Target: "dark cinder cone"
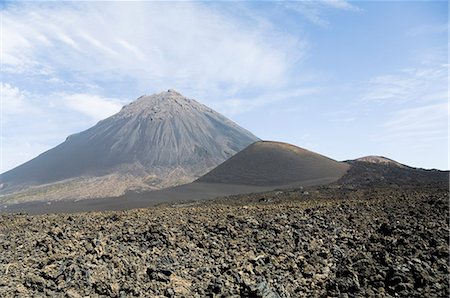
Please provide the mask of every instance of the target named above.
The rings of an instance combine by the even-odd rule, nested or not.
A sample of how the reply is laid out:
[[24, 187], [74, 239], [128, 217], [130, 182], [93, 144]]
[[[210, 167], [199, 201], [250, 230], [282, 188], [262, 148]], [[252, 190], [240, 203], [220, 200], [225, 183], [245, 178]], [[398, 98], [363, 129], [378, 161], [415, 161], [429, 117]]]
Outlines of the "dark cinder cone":
[[349, 168], [348, 164], [334, 160], [324, 156], [296, 146], [285, 143], [266, 141], [260, 141], [252, 144], [208, 173], [198, 179], [199, 182], [264, 186], [280, 186], [292, 184], [299, 184], [308, 185], [329, 183], [337, 180], [345, 174]]

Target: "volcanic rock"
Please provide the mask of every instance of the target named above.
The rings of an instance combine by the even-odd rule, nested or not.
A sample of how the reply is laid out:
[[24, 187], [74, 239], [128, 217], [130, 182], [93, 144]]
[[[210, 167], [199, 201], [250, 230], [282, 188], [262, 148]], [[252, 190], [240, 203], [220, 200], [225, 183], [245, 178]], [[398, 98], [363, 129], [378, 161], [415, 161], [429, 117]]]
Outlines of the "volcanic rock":
[[[97, 212], [32, 216], [21, 214], [0, 214], [0, 297], [268, 297], [449, 297], [449, 225], [448, 174], [446, 186], [439, 183], [406, 184], [401, 188], [379, 186], [363, 186], [357, 191], [343, 187], [319, 186], [309, 188], [310, 195], [306, 198], [300, 189], [234, 196], [193, 206], [175, 208], [167, 206], [118, 212]], [[379, 229], [384, 224], [397, 227], [387, 234]], [[273, 197], [272, 203], [260, 202], [261, 197]]]

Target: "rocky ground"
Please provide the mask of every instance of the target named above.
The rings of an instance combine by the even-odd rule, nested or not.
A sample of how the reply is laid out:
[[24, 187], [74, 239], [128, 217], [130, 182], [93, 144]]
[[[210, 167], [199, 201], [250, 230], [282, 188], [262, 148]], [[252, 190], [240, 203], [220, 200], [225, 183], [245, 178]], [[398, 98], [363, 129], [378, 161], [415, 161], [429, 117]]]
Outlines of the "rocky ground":
[[64, 297], [256, 297], [445, 297], [449, 297], [449, 221], [448, 184], [416, 187], [371, 187], [355, 189], [350, 186], [331, 186], [306, 189], [281, 190], [263, 194], [231, 197], [213, 202], [182, 204], [121, 212], [107, 212], [37, 216], [0, 214], [0, 297], [37, 297], [41, 296]]

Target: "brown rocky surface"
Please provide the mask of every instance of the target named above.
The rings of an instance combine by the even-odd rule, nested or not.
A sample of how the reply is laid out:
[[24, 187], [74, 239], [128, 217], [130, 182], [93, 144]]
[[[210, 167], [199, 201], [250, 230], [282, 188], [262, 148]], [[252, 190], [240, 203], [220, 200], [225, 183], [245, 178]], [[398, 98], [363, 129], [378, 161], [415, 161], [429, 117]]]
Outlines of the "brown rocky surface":
[[449, 218], [448, 183], [433, 183], [400, 187], [373, 186], [352, 188], [353, 179], [344, 183], [327, 186], [274, 191], [261, 194], [228, 197], [211, 202], [197, 202], [126, 211], [32, 216], [21, 214], [0, 214], [0, 297], [7, 297], [210, 297], [440, 297], [448, 297]]

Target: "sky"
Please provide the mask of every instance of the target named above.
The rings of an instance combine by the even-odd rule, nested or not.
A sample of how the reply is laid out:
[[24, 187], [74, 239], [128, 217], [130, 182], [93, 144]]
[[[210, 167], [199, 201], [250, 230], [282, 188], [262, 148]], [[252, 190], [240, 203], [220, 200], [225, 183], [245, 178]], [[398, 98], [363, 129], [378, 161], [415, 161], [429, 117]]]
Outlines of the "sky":
[[448, 93], [448, 63], [449, 9], [447, 1], [371, 1], [320, 0], [316, 1], [236, 2], [0, 2], [1, 16], [1, 66], [0, 173], [11, 169], [64, 141], [68, 135], [85, 130], [105, 118], [119, 111], [122, 106], [145, 94], [151, 94], [173, 89], [218, 111], [262, 139], [286, 142], [317, 152], [337, 160], [347, 160], [369, 155], [381, 155], [415, 167], [448, 169], [449, 116]]

